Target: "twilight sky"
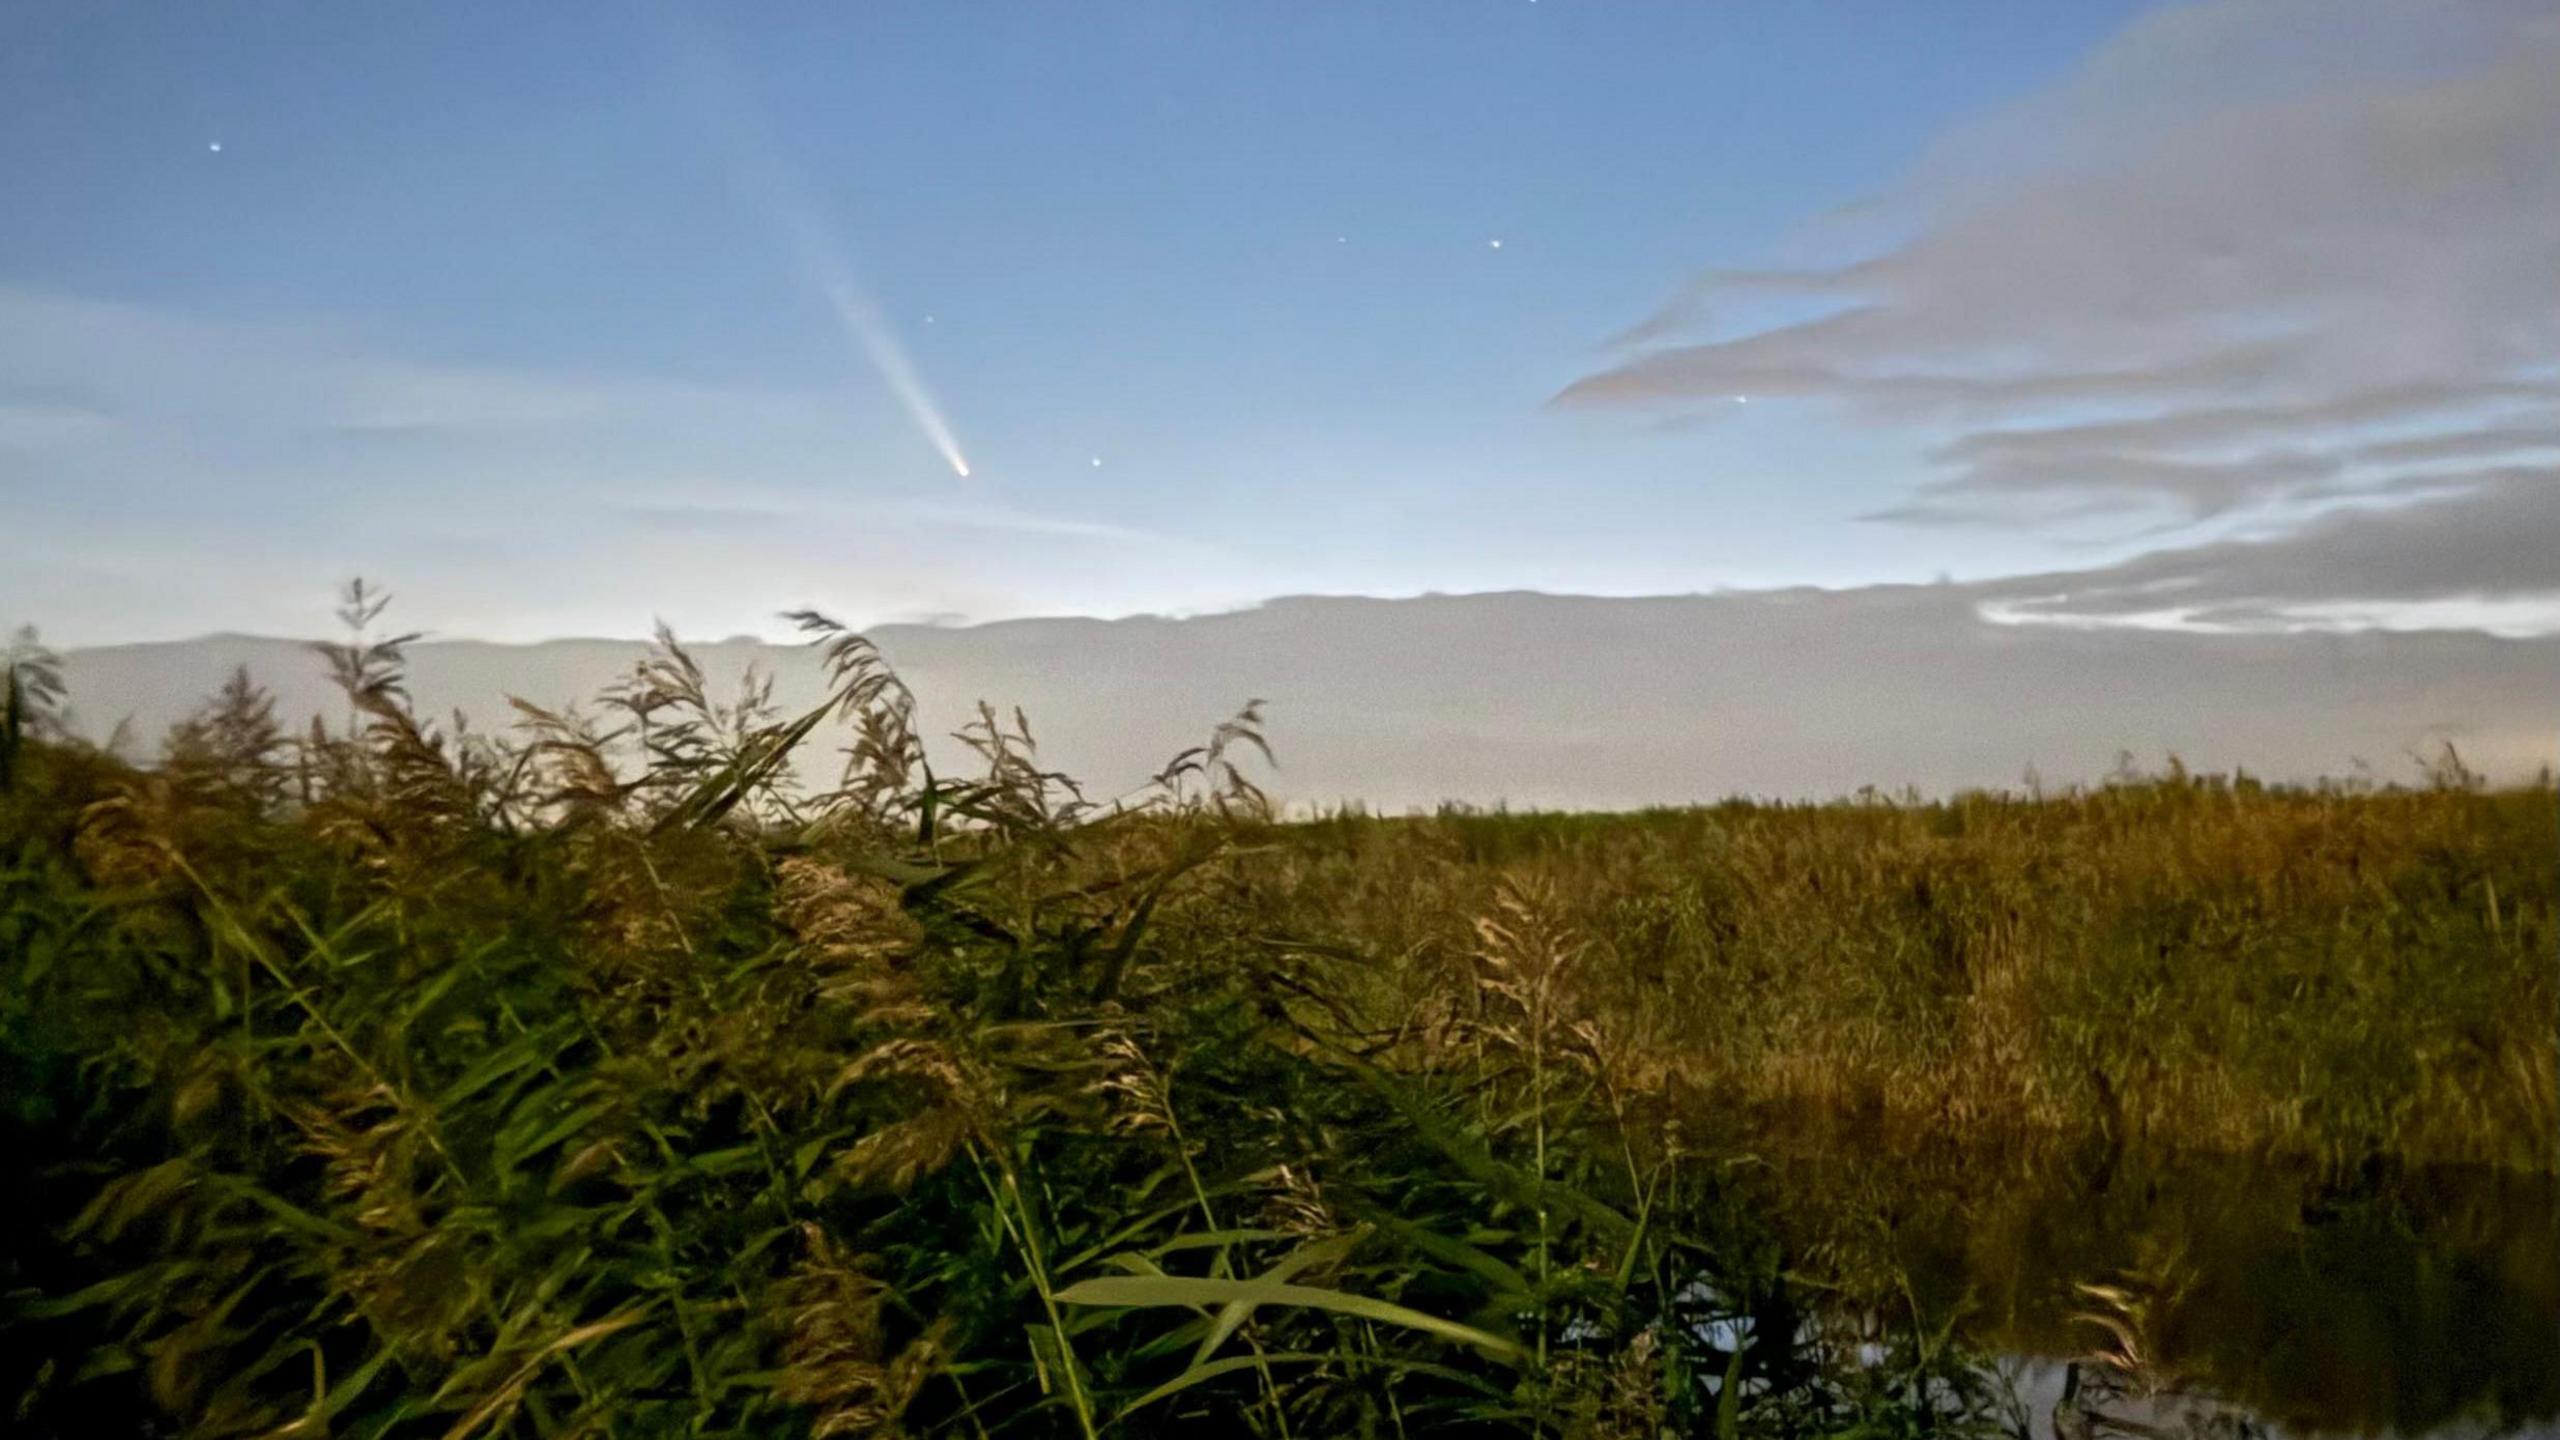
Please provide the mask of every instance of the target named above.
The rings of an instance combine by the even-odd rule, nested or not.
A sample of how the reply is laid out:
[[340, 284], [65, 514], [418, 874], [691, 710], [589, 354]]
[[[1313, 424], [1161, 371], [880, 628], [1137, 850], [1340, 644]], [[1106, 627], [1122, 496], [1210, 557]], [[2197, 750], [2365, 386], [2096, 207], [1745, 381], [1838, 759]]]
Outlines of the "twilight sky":
[[1960, 578], [2003, 617], [2248, 629], [2385, 624], [2560, 632], [2560, 11], [2543, 3], [1669, 5], [1540, 0], [1394, 4], [153, 5], [15, 0], [0, 23], [0, 618], [38, 622], [55, 644], [324, 628], [335, 582], [361, 572], [397, 589], [408, 625], [485, 637], [778, 631], [774, 611], [811, 602], [858, 620], [1219, 610], [1282, 594], [1542, 589], [1613, 595]]

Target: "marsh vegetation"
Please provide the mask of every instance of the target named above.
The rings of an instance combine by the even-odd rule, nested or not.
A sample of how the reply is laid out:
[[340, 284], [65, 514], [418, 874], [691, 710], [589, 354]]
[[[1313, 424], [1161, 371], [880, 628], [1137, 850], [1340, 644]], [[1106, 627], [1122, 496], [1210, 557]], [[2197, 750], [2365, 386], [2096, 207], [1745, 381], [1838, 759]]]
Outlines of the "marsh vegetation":
[[[346, 713], [294, 729], [244, 674], [141, 765], [48, 732], [60, 690], [40, 649], [13, 651], [0, 752], [0, 1049], [19, 1184], [9, 1200], [7, 1369], [21, 1432], [308, 1436], [870, 1435], [1993, 1434], [2034, 1424], [2000, 1350], [2065, 1357], [2073, 1405], [2236, 1377], [2196, 1328], [2221, 1241], [2109, 1223], [2041, 1270], [1930, 1243], [2047, 1185], [2084, 1217], [2159, 1191], [2147, 1155], [2212, 1156], [2241, 1194], [2311, 1196], [2374, 1232], [2440, 1225], [2408, 1197], [2445, 1166], [2491, 1179], [2498, 1217], [2549, 1205], [2554, 1139], [2555, 824], [2549, 787], [2487, 792], [2449, 757], [2416, 786], [2287, 790], [2172, 771], [2069, 794], [1721, 807], [1639, 815], [1277, 819], [1258, 788], [1262, 717], [1250, 705], [1134, 794], [1101, 799], [1045, 768], [1024, 718], [982, 709], [957, 775], [930, 765], [911, 698], [861, 637], [804, 613], [828, 702], [777, 714], [763, 689], [719, 697], [675, 640], [583, 713], [525, 706], [497, 732], [414, 714], [377, 596], [355, 589], [326, 657]], [[2514, 1325], [2548, 1317], [2552, 1255], [2497, 1223], [2491, 1289]], [[2529, 1356], [2494, 1370], [2447, 1413], [2548, 1414]], [[803, 786], [793, 756], [839, 747], [837, 782]]]

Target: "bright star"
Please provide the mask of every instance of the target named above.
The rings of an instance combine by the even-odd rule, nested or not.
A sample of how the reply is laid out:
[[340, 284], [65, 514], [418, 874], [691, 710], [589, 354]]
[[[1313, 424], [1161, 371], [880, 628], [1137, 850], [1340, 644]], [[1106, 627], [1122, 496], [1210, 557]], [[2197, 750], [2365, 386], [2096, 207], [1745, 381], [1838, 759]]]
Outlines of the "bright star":
[[1098, 468], [1102, 466], [1103, 462], [1099, 456], [1094, 456], [1090, 462], [1093, 467]]
[[1489, 247], [1495, 250], [1499, 250], [1503, 248], [1503, 241], [1497, 237], [1489, 241]]
[[209, 143], [208, 148], [209, 152], [214, 153], [220, 153], [223, 148], [220, 142], [216, 141]]

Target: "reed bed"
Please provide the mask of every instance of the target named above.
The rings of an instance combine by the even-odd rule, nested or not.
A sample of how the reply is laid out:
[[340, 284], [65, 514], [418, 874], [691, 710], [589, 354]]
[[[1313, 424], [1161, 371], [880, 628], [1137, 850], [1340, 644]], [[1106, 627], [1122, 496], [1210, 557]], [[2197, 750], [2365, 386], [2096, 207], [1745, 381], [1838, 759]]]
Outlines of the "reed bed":
[[2447, 753], [2400, 785], [2290, 789], [2169, 769], [2065, 794], [1717, 806], [1622, 816], [1446, 814], [1388, 819], [1349, 814], [1275, 833], [1276, 859], [1222, 876], [1232, 912], [1376, 958], [1377, 1009], [1425, 1009], [1461, 995], [1472, 926], [1505, 885], [1536, 884], [1587, 947], [1593, 1012], [1695, 1116], [1765, 1146], [1843, 1126], [1886, 1144], [1958, 1136], [1977, 1146], [2069, 1148], [2091, 1140], [2269, 1157], [2333, 1170], [2462, 1162], [2549, 1175], [2560, 1133], [2555, 1077], [2560, 989], [2560, 810], [2550, 783], [2491, 791]]
[[[982, 709], [957, 776], [929, 765], [910, 696], [861, 637], [802, 613], [830, 698], [807, 714], [777, 714], [763, 685], [718, 697], [675, 639], [583, 712], [523, 706], [503, 731], [417, 716], [378, 594], [353, 586], [323, 659], [347, 699], [343, 718], [290, 732], [242, 675], [139, 766], [54, 733], [55, 669], [30, 639], [11, 651], [0, 735], [0, 1061], [21, 1182], [6, 1202], [7, 1371], [18, 1433], [225, 1436], [811, 1436], [1988, 1434], [2016, 1424], [2012, 1403], [1931, 1315], [1882, 1337], [1829, 1331], [1729, 1172], [1733, 1136], [1799, 1111], [1996, 1132], [2144, 1134], [2390, 1165], [2453, 1155], [2550, 1168], [2550, 796], [2485, 794], [2459, 775], [2413, 794], [2282, 793], [2177, 776], [2048, 800], [1721, 809], [1642, 816], [1275, 820], [1251, 776], [1267, 754], [1252, 706], [1171, 761], [1145, 793], [1100, 805], [1043, 765], [1027, 720]], [[833, 743], [845, 759], [834, 784], [802, 787], [791, 757]]]

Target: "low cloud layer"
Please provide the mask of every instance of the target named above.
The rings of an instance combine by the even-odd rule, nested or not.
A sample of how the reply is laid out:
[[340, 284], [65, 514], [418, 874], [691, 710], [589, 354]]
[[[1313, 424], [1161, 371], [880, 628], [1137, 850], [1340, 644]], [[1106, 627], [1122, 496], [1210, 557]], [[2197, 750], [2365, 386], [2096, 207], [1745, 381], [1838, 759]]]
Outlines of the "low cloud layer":
[[[971, 627], [891, 626], [872, 632], [921, 697], [935, 734], [958, 727], [979, 699], [1026, 708], [1043, 742], [1043, 757], [1104, 796], [1124, 793], [1250, 698], [1264, 698], [1280, 765], [1273, 792], [1303, 804], [1359, 800], [1392, 809], [1450, 799], [1575, 808], [1687, 803], [1738, 793], [1818, 798], [1910, 783], [1929, 791], [2017, 784], [2031, 767], [2051, 784], [2101, 779], [2124, 753], [2282, 779], [2351, 774], [2364, 762], [2382, 779], [2416, 780], [2416, 759], [2452, 742], [2475, 765], [2510, 778], [2553, 762], [2560, 638], [2504, 639], [2474, 633], [2208, 634], [1990, 623], [1978, 611], [2006, 594], [1947, 585], [1636, 599], [1500, 594], [1396, 600], [1296, 599], [1199, 619], [1030, 620]], [[73, 652], [67, 659], [71, 697], [89, 734], [104, 737], [121, 721], [146, 745], [240, 663], [279, 691], [289, 716], [339, 715], [314, 658], [290, 641], [216, 638]], [[641, 648], [626, 642], [569, 641], [527, 646], [432, 642], [412, 650], [412, 688], [426, 714], [465, 709], [483, 726], [503, 722], [510, 693], [553, 706], [591, 695], [627, 672]], [[716, 676], [764, 665], [784, 706], [815, 704], [820, 669], [809, 652], [731, 641], [697, 651]], [[2193, 563], [2209, 576], [2237, 561], [2205, 554]]]
[[[2560, 574], [2545, 556], [2560, 552], [2560, 426], [2560, 82], [2560, 14], [2546, 5], [2410, 0], [2248, 2], [2167, 9], [2138, 20], [2062, 83], [1947, 138], [1879, 208], [1907, 232], [1899, 243], [1848, 264], [1713, 272], [1627, 336], [1617, 362], [1562, 392], [1560, 405], [1711, 414], [1740, 396], [1821, 401], [1856, 419], [1915, 427], [1938, 478], [1870, 519], [1906, 524], [2094, 527], [2117, 542], [2176, 532], [2181, 548], [2106, 571], [2047, 595], [2040, 612], [2091, 617], [2150, 612], [2177, 586], [2224, 619], [2295, 624], [2317, 608], [2409, 600], [2545, 598], [2560, 628]], [[2237, 535], [2261, 544], [2198, 544]]]

